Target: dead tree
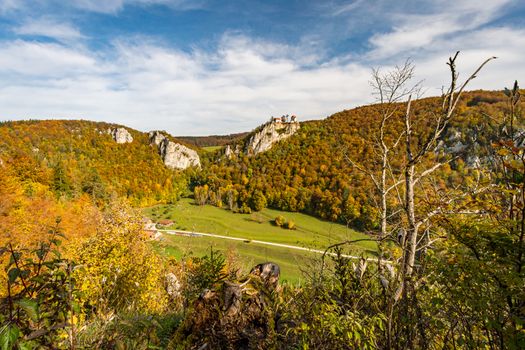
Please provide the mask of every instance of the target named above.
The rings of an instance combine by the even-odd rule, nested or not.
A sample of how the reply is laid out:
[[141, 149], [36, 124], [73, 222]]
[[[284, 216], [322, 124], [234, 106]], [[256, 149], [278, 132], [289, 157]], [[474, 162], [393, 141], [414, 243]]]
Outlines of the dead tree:
[[389, 232], [387, 219], [395, 214], [388, 206], [388, 198], [391, 192], [397, 189], [402, 180], [394, 178], [391, 168], [391, 157], [402, 140], [402, 134], [396, 136], [392, 129], [391, 122], [402, 109], [404, 100], [420, 91], [420, 82], [411, 85], [415, 68], [409, 59], [402, 66], [397, 66], [385, 73], [381, 72], [379, 68], [373, 69], [370, 84], [379, 107], [379, 124], [372, 141], [372, 146], [375, 156], [375, 162], [379, 164], [379, 173], [360, 164], [346, 156], [347, 160], [358, 170], [368, 175], [372, 181], [378, 196], [379, 202], [380, 228], [380, 238], [386, 237]]
[[432, 129], [423, 140], [417, 139], [413, 136], [414, 124], [412, 116], [412, 99], [409, 95], [404, 118], [405, 128], [404, 132], [405, 146], [405, 163], [403, 167], [404, 181], [404, 207], [407, 224], [406, 234], [403, 243], [403, 254], [402, 269], [403, 279], [410, 278], [414, 269], [416, 253], [418, 249], [418, 238], [420, 229], [425, 225], [436, 215], [442, 213], [444, 207], [450, 204], [455, 198], [450, 198], [440, 205], [424, 214], [417, 216], [416, 211], [415, 186], [425, 178], [451, 160], [437, 161], [423, 169], [418, 169], [424, 158], [436, 149], [438, 141], [443, 135], [454, 115], [459, 102], [466, 87], [477, 75], [485, 65], [496, 57], [487, 58], [462, 84], [458, 86], [458, 73], [456, 69], [456, 61], [459, 51], [447, 62], [451, 75], [450, 85], [442, 97], [441, 111], [435, 115]]

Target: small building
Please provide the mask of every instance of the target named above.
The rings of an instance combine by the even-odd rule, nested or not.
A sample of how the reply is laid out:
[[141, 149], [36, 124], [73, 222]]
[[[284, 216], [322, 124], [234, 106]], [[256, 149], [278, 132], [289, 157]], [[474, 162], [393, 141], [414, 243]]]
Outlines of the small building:
[[174, 224], [174, 221], [172, 220], [166, 219], [162, 219], [157, 222], [157, 226], [165, 227], [170, 226]]

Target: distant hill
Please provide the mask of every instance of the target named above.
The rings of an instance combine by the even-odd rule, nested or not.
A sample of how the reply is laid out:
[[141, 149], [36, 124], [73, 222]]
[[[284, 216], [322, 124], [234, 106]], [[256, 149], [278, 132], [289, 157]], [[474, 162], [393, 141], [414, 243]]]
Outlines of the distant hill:
[[[324, 120], [301, 123], [301, 128], [295, 135], [277, 144], [271, 149], [252, 157], [242, 156], [231, 159], [218, 155], [219, 162], [210, 164], [200, 175], [202, 184], [206, 184], [212, 200], [221, 197], [224, 204], [228, 196], [235, 196], [235, 206], [255, 208], [257, 200], [266, 202], [268, 206], [281, 210], [305, 212], [329, 220], [349, 223], [355, 227], [367, 228], [373, 226], [378, 207], [371, 199], [373, 191], [370, 179], [351, 165], [347, 157], [372, 169], [377, 168], [378, 164], [374, 164], [371, 142], [378, 124], [379, 112], [378, 105], [369, 105], [337, 113]], [[469, 172], [469, 165], [483, 160], [485, 149], [490, 143], [495, 131], [495, 120], [502, 120], [507, 106], [504, 92], [473, 91], [465, 94], [457, 110], [457, 114], [443, 138], [441, 147], [448, 152], [456, 150], [461, 157], [450, 165], [448, 174], [442, 174], [449, 186], [460, 179], [460, 172]], [[434, 97], [421, 100], [414, 104], [415, 114], [425, 111], [440, 109], [441, 98]], [[423, 117], [417, 126], [416, 133], [424, 134], [430, 125]], [[404, 127], [399, 121], [394, 127], [399, 131]], [[402, 160], [402, 151], [397, 159]]]
[[[365, 228], [372, 224], [377, 210], [370, 196], [372, 188], [369, 178], [351, 166], [346, 157], [372, 168], [376, 167], [370, 143], [379, 115], [377, 105], [369, 105], [339, 112], [324, 120], [303, 122], [294, 135], [274, 145], [267, 151], [251, 156], [244, 154], [228, 159], [221, 150], [208, 154], [197, 147], [232, 145], [242, 148], [258, 129], [251, 133], [197, 137], [167, 137], [171, 140], [194, 147], [203, 157], [202, 169], [170, 170], [164, 165], [157, 148], [150, 145], [149, 134], [126, 128], [134, 142], [118, 144], [106, 130], [119, 126], [107, 123], [75, 120], [66, 121], [56, 120], [8, 122], [0, 123], [0, 161], [12, 167], [22, 181], [46, 186], [59, 196], [73, 197], [86, 192], [101, 201], [112, 195], [128, 197], [135, 205], [143, 206], [159, 202], [174, 201], [182, 195], [189, 195], [195, 186], [207, 186], [208, 202], [218, 205], [230, 204], [239, 208], [260, 207], [261, 203], [277, 209], [304, 212], [329, 220], [342, 222]], [[506, 108], [506, 96], [501, 92], [474, 91], [466, 94], [458, 108], [457, 115], [441, 143], [444, 150], [461, 150], [461, 159], [451, 164], [451, 172], [445, 180], [450, 184], [458, 180], [456, 171], [483, 160], [484, 147], [491, 142], [496, 120], [502, 119]], [[428, 110], [439, 108], [440, 98], [428, 98], [417, 102], [415, 109]], [[429, 124], [423, 119], [418, 127], [418, 133], [424, 133]]]
[[224, 146], [235, 142], [246, 137], [250, 132], [244, 132], [242, 133], [238, 133], [226, 135], [197, 136], [177, 136], [176, 138], [187, 143], [201, 148], [203, 147], [220, 146]]
[[[118, 144], [107, 131], [121, 126], [107, 123], [78, 120], [46, 120], [40, 121], [33, 120], [0, 123], [0, 158], [4, 164], [12, 165], [21, 181], [47, 186], [60, 196], [73, 197], [82, 193], [88, 193], [101, 200], [113, 195], [128, 197], [137, 205], [144, 205], [162, 201], [173, 201], [187, 189], [187, 172], [170, 170], [164, 165], [156, 147], [150, 145], [149, 135], [130, 128], [125, 128], [132, 138], [133, 142]], [[179, 141], [168, 135], [170, 140]]]

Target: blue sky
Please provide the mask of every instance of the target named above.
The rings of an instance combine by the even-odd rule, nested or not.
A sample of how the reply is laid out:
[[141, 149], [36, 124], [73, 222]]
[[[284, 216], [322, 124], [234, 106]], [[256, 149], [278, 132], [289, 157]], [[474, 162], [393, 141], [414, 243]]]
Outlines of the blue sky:
[[445, 62], [448, 56], [460, 49], [459, 68], [463, 78], [488, 56], [498, 56], [472, 84], [471, 88], [499, 89], [525, 77], [525, 2], [517, 0], [421, 0], [393, 1], [389, 0], [315, 1], [107, 0], [103, 1], [87, 0], [0, 0], [0, 119], [56, 118], [101, 120], [123, 124], [141, 130], [164, 129], [176, 135], [220, 134], [250, 130], [268, 119], [270, 115], [297, 114], [302, 120], [322, 118], [340, 110], [374, 102], [368, 82], [373, 67], [389, 68], [411, 57], [416, 67], [417, 80], [423, 79], [427, 95], [436, 95], [447, 82], [448, 74]]

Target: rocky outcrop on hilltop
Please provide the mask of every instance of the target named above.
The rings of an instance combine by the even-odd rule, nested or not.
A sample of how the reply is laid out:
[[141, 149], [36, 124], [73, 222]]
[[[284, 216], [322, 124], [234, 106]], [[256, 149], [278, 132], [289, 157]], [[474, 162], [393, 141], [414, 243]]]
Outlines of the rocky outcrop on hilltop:
[[159, 146], [162, 142], [162, 141], [166, 139], [166, 137], [162, 132], [158, 131], [150, 131], [149, 134], [150, 143], [156, 145], [154, 146]]
[[169, 168], [182, 170], [192, 166], [200, 167], [200, 159], [197, 152], [181, 144], [169, 140], [162, 132], [156, 131], [149, 132], [150, 144], [157, 146], [160, 155], [165, 165]]
[[128, 130], [122, 127], [117, 127], [115, 128], [109, 128], [107, 131], [108, 134], [110, 134], [115, 142], [120, 144], [133, 142], [133, 138], [129, 132], [128, 131]]
[[248, 155], [254, 155], [269, 150], [274, 144], [295, 134], [300, 128], [300, 124], [296, 120], [294, 116], [290, 122], [286, 121], [280, 118], [274, 118], [269, 122], [265, 124], [251, 136], [245, 148], [245, 153]]

